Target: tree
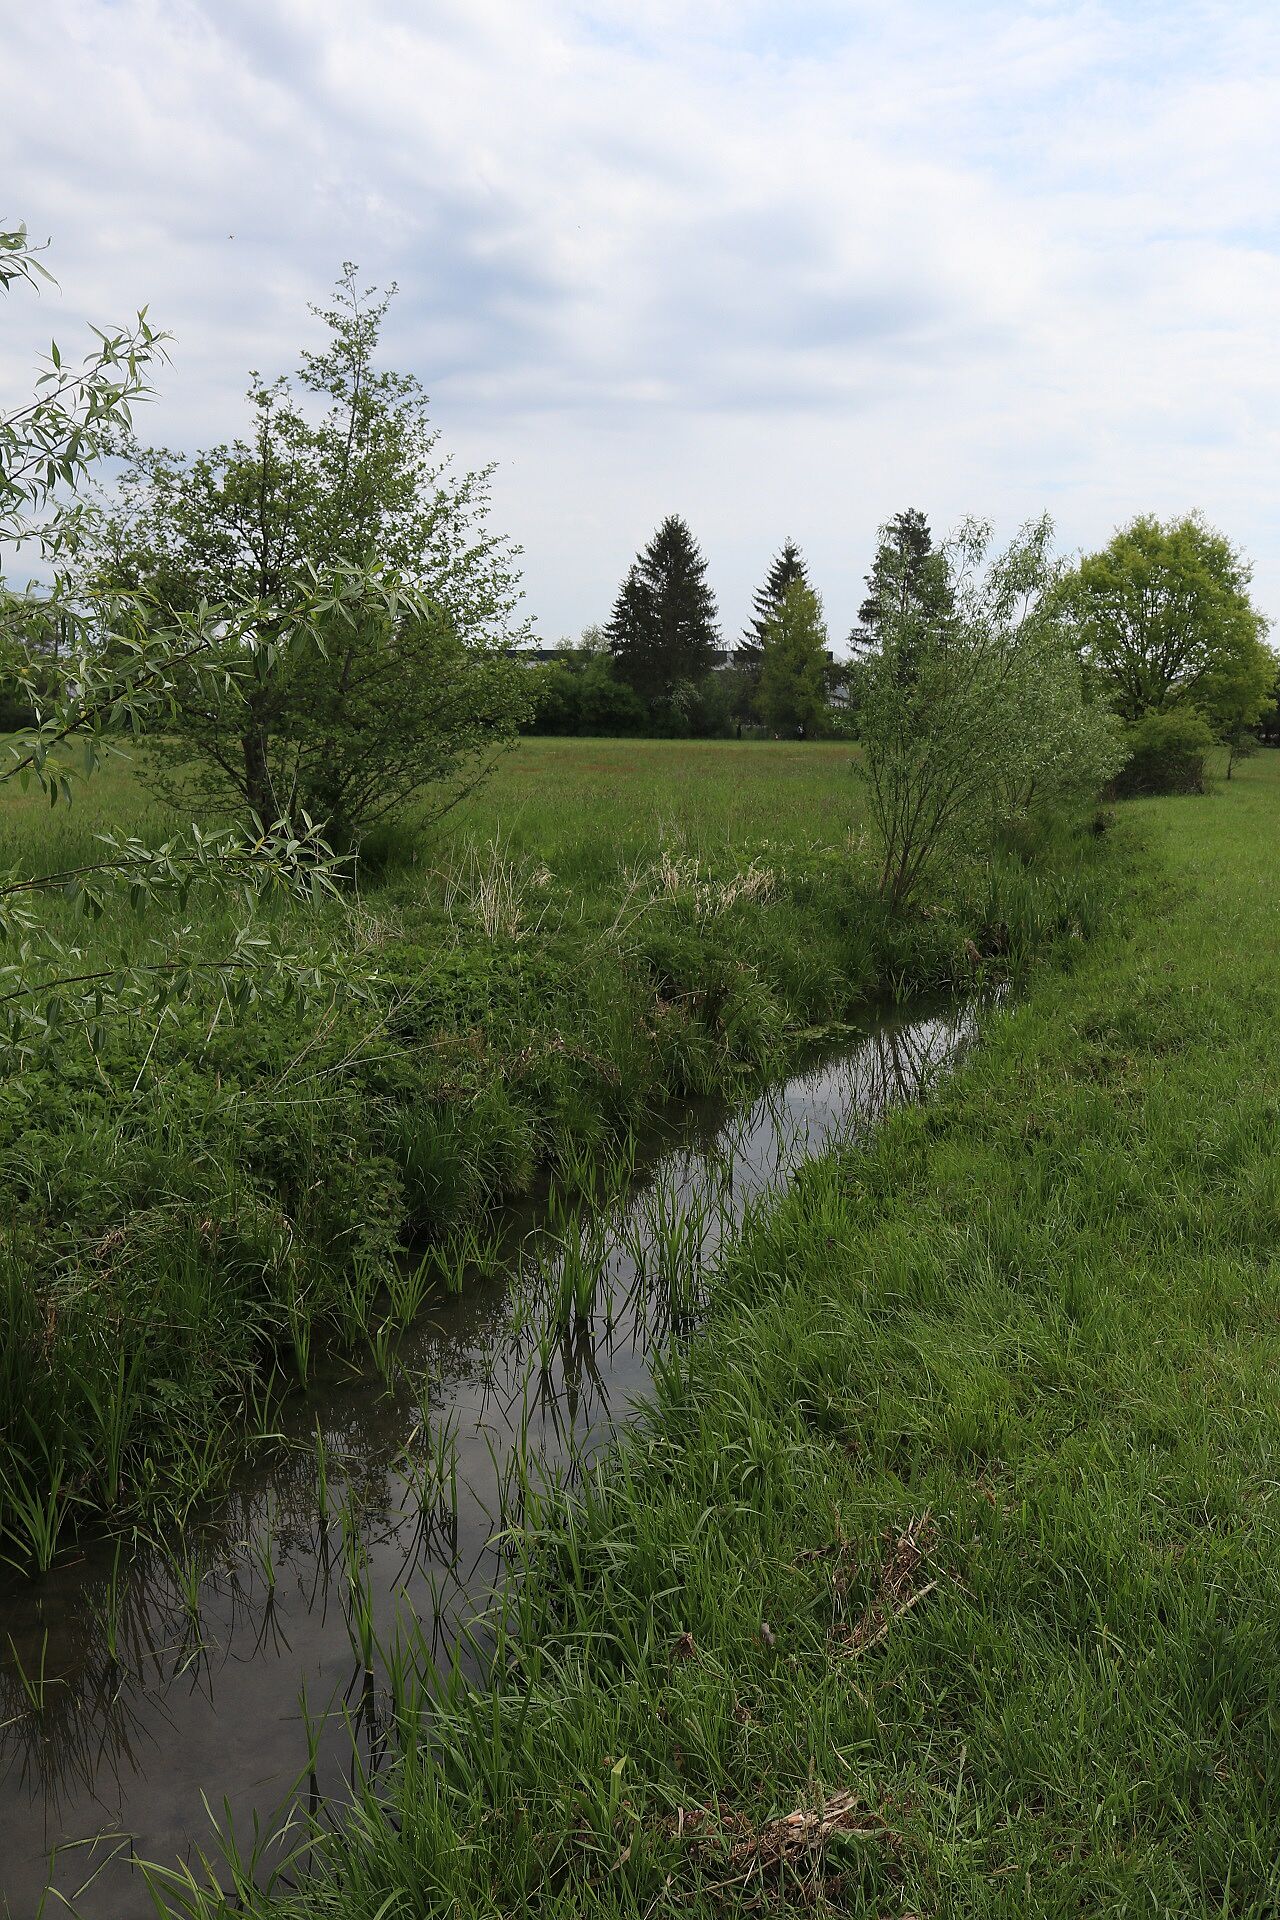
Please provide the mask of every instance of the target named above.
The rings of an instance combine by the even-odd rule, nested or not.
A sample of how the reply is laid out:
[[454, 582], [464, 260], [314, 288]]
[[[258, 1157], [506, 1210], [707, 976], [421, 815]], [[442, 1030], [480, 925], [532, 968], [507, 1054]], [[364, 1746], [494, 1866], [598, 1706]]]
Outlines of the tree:
[[876, 555], [866, 581], [868, 592], [859, 610], [859, 625], [849, 637], [856, 649], [877, 647], [889, 622], [894, 622], [899, 641], [908, 623], [919, 623], [924, 629], [946, 623], [954, 611], [954, 598], [946, 554], [935, 550], [928, 520], [917, 508], [901, 511], [880, 529]]
[[1258, 724], [1259, 739], [1270, 747], [1280, 746], [1280, 661], [1275, 661], [1272, 681], [1270, 702], [1262, 711]]
[[649, 704], [650, 710], [678, 709], [714, 665], [718, 636], [716, 600], [705, 578], [707, 563], [685, 522], [677, 515], [668, 515], [631, 567], [620, 589], [606, 631], [619, 675]]
[[[0, 572], [0, 674], [34, 718], [6, 743], [0, 763], [0, 784], [37, 785], [53, 805], [70, 800], [75, 779], [93, 773], [116, 735], [173, 723], [179, 685], [198, 685], [213, 705], [250, 672], [268, 671], [283, 649], [312, 640], [321, 626], [340, 630], [351, 608], [375, 612], [388, 606], [386, 582], [348, 567], [306, 576], [288, 602], [243, 601], [216, 618], [204, 607], [171, 616], [146, 595], [105, 587], [85, 591], [76, 562], [92, 520], [84, 494], [95, 463], [131, 425], [133, 405], [152, 392], [147, 379], [166, 347], [142, 311], [133, 326], [96, 334], [97, 343], [79, 364], [68, 363], [55, 342], [31, 397], [0, 416], [0, 551], [34, 549], [48, 573], [43, 585], [14, 586]], [[238, 1004], [275, 983], [292, 992], [315, 977], [307, 962], [272, 945], [253, 925], [253, 906], [265, 890], [307, 900], [332, 885], [332, 859], [309, 821], [296, 830], [267, 820], [247, 835], [194, 827], [158, 847], [119, 834], [101, 834], [101, 857], [72, 871], [0, 872], [0, 1049], [10, 1065], [48, 1048], [69, 1028], [97, 1044], [108, 1022], [127, 1018], [157, 1024], [201, 981]], [[196, 958], [158, 941], [148, 957], [104, 968], [89, 962], [46, 909], [69, 898], [95, 918], [124, 900], [137, 909], [162, 898], [181, 902], [200, 884], [245, 901], [248, 914], [221, 954]], [[0, 291], [50, 277], [20, 226], [0, 233]]]
[[1052, 523], [1046, 518], [1025, 527], [1006, 551], [991, 559], [989, 527], [966, 521], [941, 558], [946, 569], [945, 594], [902, 593], [900, 578], [887, 568], [881, 578], [880, 601], [864, 624], [878, 641], [861, 665], [858, 691], [863, 759], [873, 818], [883, 847], [880, 890], [894, 910], [904, 906], [927, 873], [944, 859], [962, 859], [986, 844], [1001, 821], [1097, 792], [1123, 759], [1114, 718], [1086, 697], [1070, 634], [1061, 620], [1057, 595], [1061, 569], [1052, 557]]
[[780, 736], [811, 736], [823, 730], [827, 716], [827, 631], [818, 594], [798, 577], [784, 589], [781, 600], [764, 625], [757, 705], [761, 720]]
[[177, 724], [160, 751], [158, 781], [169, 794], [195, 791], [208, 805], [237, 805], [262, 818], [318, 818], [332, 839], [354, 844], [368, 826], [431, 786], [446, 806], [494, 748], [509, 744], [527, 713], [529, 681], [510, 653], [520, 589], [513, 548], [486, 528], [491, 470], [457, 476], [442, 457], [418, 381], [376, 365], [381, 328], [392, 294], [360, 289], [348, 262], [332, 309], [314, 311], [329, 331], [325, 347], [303, 355], [297, 382], [252, 380], [253, 434], [183, 460], [165, 450], [133, 447], [117, 505], [95, 545], [96, 579], [147, 594], [173, 610], [234, 609], [248, 599], [286, 601], [302, 581], [335, 561], [397, 582], [379, 604], [337, 610], [321, 647], [307, 648], [237, 681], [238, 698], [209, 705], [197, 683], [178, 686]]
[[1062, 605], [1073, 626], [1080, 655], [1120, 717], [1133, 724], [1146, 714], [1187, 702], [1200, 709], [1219, 736], [1253, 725], [1269, 704], [1275, 673], [1275, 660], [1263, 643], [1266, 622], [1248, 598], [1251, 571], [1244, 557], [1196, 513], [1165, 523], [1144, 515], [1118, 531], [1104, 550], [1083, 559], [1062, 584]]
[[765, 628], [780, 606], [788, 587], [794, 582], [809, 584], [806, 565], [795, 543], [788, 537], [770, 565], [767, 575], [753, 597], [753, 613], [733, 653], [733, 680], [730, 703], [736, 719], [746, 721], [755, 716], [763, 651]]
[[806, 564], [794, 542], [788, 537], [772, 562], [765, 579], [753, 597], [753, 613], [735, 650], [734, 664], [758, 677], [763, 651], [766, 627], [779, 608], [787, 590], [794, 582], [809, 585]]

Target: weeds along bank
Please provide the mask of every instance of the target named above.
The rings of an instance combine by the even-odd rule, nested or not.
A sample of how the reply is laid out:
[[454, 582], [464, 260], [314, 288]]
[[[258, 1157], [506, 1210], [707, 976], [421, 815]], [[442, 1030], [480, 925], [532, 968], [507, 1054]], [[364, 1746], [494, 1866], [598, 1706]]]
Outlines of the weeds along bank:
[[[77, 1522], [97, 1512], [185, 1500], [212, 1483], [274, 1363], [290, 1379], [332, 1338], [354, 1342], [421, 1299], [400, 1255], [531, 1186], [547, 1168], [593, 1152], [668, 1097], [727, 1089], [782, 1062], [808, 1030], [848, 1019], [870, 996], [965, 986], [980, 965], [1011, 968], [1055, 941], [1088, 933], [1108, 887], [1105, 843], [1074, 827], [961, 876], [894, 925], [880, 911], [847, 748], [529, 741], [432, 836], [403, 831], [370, 849], [358, 902], [299, 916], [281, 931], [320, 963], [322, 985], [309, 1000], [259, 1001], [234, 1020], [198, 997], [153, 1027], [118, 1026], [100, 1061], [69, 1037], [49, 1065], [10, 1076], [0, 1089], [1, 1460], [6, 1551], [19, 1564], [46, 1563]], [[105, 823], [159, 836], [167, 825], [127, 768], [100, 776], [71, 815], [14, 800], [0, 819], [5, 855], [70, 869], [89, 854]], [[67, 927], [94, 966], [111, 966], [155, 933], [153, 918], [86, 929], [67, 906]], [[192, 959], [227, 948], [230, 909], [203, 917], [193, 894], [182, 939]]]
[[1061, 1915], [1272, 1912], [1277, 1898], [1277, 1481], [1280, 1476], [1275, 1241], [1280, 1202], [1272, 1032], [1280, 1012], [1280, 930], [1273, 877], [1280, 757], [1267, 755], [1211, 797], [1143, 802], [1125, 812], [1129, 897], [1071, 969], [1044, 972], [928, 1107], [893, 1114], [865, 1148], [816, 1163], [728, 1258], [711, 1327], [660, 1377], [656, 1407], [625, 1435], [578, 1505], [549, 1521], [513, 1609], [492, 1695], [451, 1689], [430, 1725], [409, 1724], [388, 1799], [367, 1798], [312, 1858], [313, 1879], [283, 1910], [361, 1920], [410, 1913], [654, 1916], [759, 1911]]

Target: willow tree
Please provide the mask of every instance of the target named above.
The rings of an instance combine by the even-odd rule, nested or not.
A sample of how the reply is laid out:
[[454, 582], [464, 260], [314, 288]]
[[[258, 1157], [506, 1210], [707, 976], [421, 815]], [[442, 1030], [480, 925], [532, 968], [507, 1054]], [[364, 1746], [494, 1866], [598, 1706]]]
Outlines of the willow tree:
[[380, 336], [392, 294], [362, 288], [348, 263], [331, 309], [311, 309], [328, 333], [323, 348], [303, 354], [297, 376], [249, 385], [250, 433], [188, 457], [132, 444], [118, 499], [95, 544], [95, 579], [189, 615], [199, 608], [234, 610], [246, 602], [288, 604], [302, 582], [335, 565], [384, 583], [384, 593], [335, 602], [320, 642], [237, 676], [232, 697], [210, 704], [198, 679], [177, 687], [175, 723], [158, 752], [157, 780], [168, 795], [196, 793], [206, 806], [295, 821], [312, 816], [337, 842], [355, 843], [371, 823], [427, 793], [438, 812], [485, 770], [493, 751], [512, 742], [529, 709], [529, 678], [511, 652], [526, 630], [517, 620], [520, 591], [516, 548], [488, 528], [492, 468], [456, 474], [430, 421], [427, 398], [416, 378], [378, 365]]
[[990, 529], [982, 522], [966, 521], [941, 557], [946, 573], [930, 594], [904, 593], [892, 573], [883, 579], [871, 629], [877, 641], [860, 666], [858, 691], [863, 767], [882, 851], [880, 890], [893, 908], [903, 907], [931, 871], [985, 850], [1000, 822], [1095, 794], [1123, 760], [1118, 723], [1103, 704], [1090, 699], [1060, 603], [1061, 564], [1053, 558], [1053, 525], [1047, 517], [1027, 525], [1005, 551], [992, 554]]
[[[29, 394], [0, 409], [0, 677], [12, 691], [21, 724], [0, 749], [0, 785], [41, 790], [53, 807], [70, 801], [75, 782], [93, 774], [119, 738], [134, 743], [152, 727], [171, 727], [194, 690], [210, 710], [240, 702], [246, 683], [268, 682], [287, 656], [318, 647], [353, 621], [390, 618], [398, 603], [393, 581], [344, 559], [299, 575], [286, 593], [245, 594], [216, 609], [203, 602], [175, 607], [145, 590], [86, 576], [83, 555], [94, 529], [86, 492], [98, 460], [131, 428], [134, 405], [151, 394], [150, 377], [167, 349], [143, 311], [123, 329], [96, 330], [89, 353], [71, 361], [55, 343]], [[192, 827], [158, 846], [118, 833], [101, 834], [96, 858], [69, 871], [0, 870], [0, 1068], [13, 1068], [73, 1029], [95, 1043], [113, 1020], [142, 1020], [153, 1027], [200, 982], [240, 1001], [261, 992], [268, 980], [291, 992], [314, 975], [308, 962], [265, 939], [255, 923], [254, 904], [265, 889], [308, 900], [331, 883], [333, 860], [311, 821], [285, 822], [269, 811], [247, 832]], [[217, 891], [244, 907], [240, 924], [221, 951], [190, 955], [179, 938], [159, 936], [136, 957], [107, 967], [87, 956], [64, 926], [68, 899], [94, 918], [161, 900], [184, 901], [196, 886]], [[50, 275], [22, 226], [0, 231], [0, 291], [35, 287]]]

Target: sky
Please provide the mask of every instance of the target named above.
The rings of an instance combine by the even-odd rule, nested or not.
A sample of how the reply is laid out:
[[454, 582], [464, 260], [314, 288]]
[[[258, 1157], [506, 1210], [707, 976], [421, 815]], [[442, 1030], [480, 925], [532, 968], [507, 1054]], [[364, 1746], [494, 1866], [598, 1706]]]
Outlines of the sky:
[[400, 285], [384, 334], [388, 362], [422, 379], [444, 447], [465, 468], [495, 463], [492, 526], [521, 545], [528, 608], [545, 643], [604, 619], [630, 559], [667, 512], [683, 514], [704, 549], [727, 637], [741, 629], [770, 558], [787, 535], [801, 544], [837, 641], [852, 625], [881, 521], [914, 504], [942, 531], [969, 512], [991, 518], [1001, 536], [1048, 509], [1066, 551], [1100, 545], [1134, 513], [1202, 510], [1253, 558], [1258, 603], [1280, 623], [1280, 17], [1275, 0], [1049, 0], [1023, 5], [967, 0], [44, 0], [0, 0], [6, 102], [0, 121], [0, 216], [48, 239], [58, 290], [10, 293], [0, 313], [0, 402], [29, 390], [31, 361], [54, 334], [65, 353], [89, 323], [127, 319], [140, 304], [176, 336], [159, 399], [138, 422], [145, 438], [188, 450], [239, 431], [248, 372], [289, 371], [320, 332], [309, 312], [350, 259], [369, 283]]

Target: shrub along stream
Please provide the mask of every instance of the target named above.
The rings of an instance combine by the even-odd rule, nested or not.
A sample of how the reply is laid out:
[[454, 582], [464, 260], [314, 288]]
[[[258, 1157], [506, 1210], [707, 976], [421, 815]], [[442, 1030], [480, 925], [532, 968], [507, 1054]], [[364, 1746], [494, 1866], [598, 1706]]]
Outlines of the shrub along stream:
[[[360, 1342], [394, 1313], [406, 1243], [421, 1251], [490, 1204], [525, 1191], [550, 1168], [588, 1155], [667, 1099], [745, 1083], [782, 1063], [815, 1028], [846, 1020], [871, 997], [947, 988], [1089, 931], [1101, 896], [1099, 843], [1070, 827], [941, 886], [912, 913], [891, 922], [875, 900], [872, 860], [857, 828], [847, 750], [722, 748], [700, 772], [660, 749], [628, 747], [592, 786], [600, 743], [526, 744], [515, 771], [445, 838], [384, 846], [382, 871], [350, 909], [326, 908], [291, 930], [335, 976], [315, 998], [258, 1003], [236, 1022], [195, 998], [149, 1032], [119, 1027], [99, 1059], [68, 1039], [59, 1058], [0, 1085], [0, 1178], [8, 1203], [0, 1229], [0, 1470], [3, 1552], [23, 1569], [45, 1566], [82, 1524], [105, 1514], [162, 1520], [217, 1484], [247, 1428], [267, 1418], [266, 1383], [296, 1380], [324, 1343]], [[95, 822], [54, 828], [19, 808], [10, 853], [39, 833], [41, 859], [74, 866]], [[137, 789], [115, 774], [101, 801], [113, 822], [140, 806]], [[193, 958], [227, 937], [193, 907], [187, 937]], [[101, 964], [146, 935], [103, 922]]]
[[595, 1470], [583, 1498], [547, 1516], [510, 1616], [492, 1691], [448, 1686], [429, 1720], [409, 1716], [388, 1793], [363, 1793], [338, 1834], [320, 1841], [289, 1911], [361, 1920], [432, 1913], [648, 1916], [764, 1911], [1082, 1915], [1125, 1912], [1264, 1914], [1278, 1900], [1275, 1633], [1280, 1587], [1274, 1508], [1280, 1465], [1275, 1243], [1280, 1194], [1271, 1032], [1280, 1013], [1280, 945], [1273, 875], [1280, 763], [1268, 755], [1216, 796], [1135, 803], [1123, 824], [1132, 887], [1100, 937], [991, 1022], [986, 1044], [926, 1108], [894, 1114], [867, 1144], [815, 1163], [727, 1259], [711, 1327], [659, 1376], [656, 1404]]

